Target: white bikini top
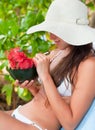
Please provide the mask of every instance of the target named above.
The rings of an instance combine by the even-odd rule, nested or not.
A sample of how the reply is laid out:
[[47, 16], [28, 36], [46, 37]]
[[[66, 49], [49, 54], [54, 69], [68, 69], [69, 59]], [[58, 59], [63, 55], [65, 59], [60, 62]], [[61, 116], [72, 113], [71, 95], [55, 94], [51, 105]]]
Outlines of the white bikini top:
[[60, 95], [63, 96], [71, 96], [72, 92], [71, 88], [71, 84], [66, 80], [62, 82], [57, 89]]
[[[58, 91], [61, 96], [71, 96], [72, 92], [71, 86], [70, 82], [69, 82], [65, 79], [57, 88]], [[39, 77], [38, 80], [41, 84], [42, 83]]]
[[[61, 59], [67, 55], [68, 53], [68, 51], [66, 50], [60, 50], [56, 49], [56, 51], [52, 52], [54, 51], [50, 52], [55, 54], [51, 54], [55, 56], [49, 60], [51, 61], [50, 68], [51, 72], [61, 60]], [[60, 95], [63, 96], [71, 96], [72, 92], [71, 90], [71, 86], [70, 82], [69, 82], [65, 79], [59, 86], [58, 88], [57, 88]], [[56, 52], [58, 53], [53, 53]]]

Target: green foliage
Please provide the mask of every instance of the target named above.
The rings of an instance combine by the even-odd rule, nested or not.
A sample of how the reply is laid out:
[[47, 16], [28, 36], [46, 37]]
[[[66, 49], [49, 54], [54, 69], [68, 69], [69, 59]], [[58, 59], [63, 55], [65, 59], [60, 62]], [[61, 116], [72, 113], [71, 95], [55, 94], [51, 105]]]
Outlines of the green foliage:
[[[48, 1], [42, 0], [22, 0], [18, 1], [14, 0], [3, 1], [4, 0], [0, 1], [0, 49], [6, 51], [4, 50], [8, 50], [13, 47], [19, 46], [25, 49], [27, 49], [27, 47], [31, 46], [31, 44], [33, 41], [33, 40], [30, 35], [26, 35], [26, 31], [29, 27], [37, 24], [43, 21], [44, 20], [44, 16], [46, 12], [47, 8], [49, 5], [51, 1], [49, 0]], [[36, 37], [34, 37], [34, 41], [36, 41], [37, 41]], [[39, 34], [37, 34], [39, 37], [41, 42], [41, 40]], [[28, 46], [27, 44], [28, 42]], [[36, 51], [35, 52], [36, 54]]]
[[25, 101], [29, 101], [32, 97], [32, 96], [28, 90], [26, 89], [25, 89], [18, 87], [17, 89], [17, 93], [20, 98]]
[[11, 100], [12, 96], [13, 86], [8, 84], [9, 85], [4, 85], [2, 89], [2, 93], [5, 93], [6, 95], [6, 100], [8, 105], [11, 105]]
[[[14, 81], [8, 73], [2, 71], [8, 66], [7, 56], [6, 55], [8, 51], [12, 48], [19, 46], [22, 50], [24, 50], [29, 57], [33, 57], [36, 53], [41, 52], [45, 52], [49, 50], [52, 46], [51, 42], [44, 38], [45, 32], [37, 33], [36, 33], [32, 35], [27, 35], [26, 32], [28, 28], [34, 25], [41, 23], [44, 19], [47, 9], [49, 6], [52, 0], [18, 0], [20, 1], [14, 0], [1, 0], [0, 3], [0, 73], [4, 75], [6, 80], [10, 83], [7, 85], [2, 86], [2, 92], [5, 93], [6, 97], [7, 104], [10, 105], [11, 105], [11, 101], [14, 82]], [[18, 88], [18, 89], [17, 93], [20, 98], [26, 101], [30, 100], [31, 98], [31, 94], [25, 89], [26, 90]]]
[[95, 11], [95, 6], [94, 1], [92, 1], [87, 4], [87, 5], [90, 9]]
[[89, 8], [94, 11], [95, 11], [95, 0], [88, 0], [90, 1], [86, 0], [80, 0], [85, 3], [88, 7]]
[[[11, 78], [9, 74], [3, 71], [3, 69], [8, 65], [7, 56], [6, 58], [7, 51], [8, 51], [12, 48], [19, 46], [20, 48], [26, 52], [29, 57], [33, 57], [36, 53], [41, 52], [45, 52], [52, 48], [53, 47], [51, 42], [46, 38], [47, 36], [47, 34], [45, 32], [35, 33], [31, 35], [27, 35], [26, 32], [28, 28], [34, 25], [41, 23], [44, 19], [48, 8], [50, 4], [53, 0], [12, 0], [0, 0], [0, 73], [3, 74], [4, 74], [5, 78], [9, 83], [8, 85], [4, 84], [6, 85], [2, 86], [2, 92], [6, 94], [6, 100], [8, 105], [11, 105], [11, 99], [12, 95], [13, 87], [14, 80]], [[25, 90], [18, 88], [18, 89], [17, 93], [20, 98], [26, 101], [30, 100], [31, 99], [31, 95], [25, 88]], [[92, 2], [91, 0], [87, 5], [92, 9], [95, 9], [93, 0]], [[86, 2], [86, 0], [81, 0], [84, 2]]]

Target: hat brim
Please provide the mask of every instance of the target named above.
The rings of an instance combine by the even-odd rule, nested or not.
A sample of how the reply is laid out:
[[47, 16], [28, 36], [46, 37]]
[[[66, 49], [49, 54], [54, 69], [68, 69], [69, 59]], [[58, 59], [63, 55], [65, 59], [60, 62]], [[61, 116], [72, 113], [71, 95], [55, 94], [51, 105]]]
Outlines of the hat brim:
[[67, 24], [69, 23], [59, 23], [61, 24], [54, 22], [54, 23], [52, 22], [48, 23], [45, 21], [40, 24], [30, 27], [26, 33], [28, 34], [32, 34], [32, 33], [40, 31], [44, 31], [52, 33], [59, 37], [65, 41], [69, 44], [74, 45], [84, 45], [92, 42], [95, 41], [95, 29], [87, 25], [82, 25], [72, 24], [74, 23], [70, 24], [71, 23]]

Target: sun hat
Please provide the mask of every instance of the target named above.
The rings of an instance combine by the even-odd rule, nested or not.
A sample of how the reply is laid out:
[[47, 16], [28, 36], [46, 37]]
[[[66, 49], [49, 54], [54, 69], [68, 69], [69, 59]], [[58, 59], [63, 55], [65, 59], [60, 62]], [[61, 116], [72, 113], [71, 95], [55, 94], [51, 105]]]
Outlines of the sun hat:
[[88, 12], [87, 8], [85, 4], [79, 0], [54, 0], [51, 4], [47, 12], [45, 19], [45, 21], [37, 25], [30, 27], [26, 33], [29, 34], [40, 31], [46, 31], [54, 34], [68, 43], [72, 45], [84, 45], [92, 42], [95, 41], [95, 29], [89, 26], [88, 13]]

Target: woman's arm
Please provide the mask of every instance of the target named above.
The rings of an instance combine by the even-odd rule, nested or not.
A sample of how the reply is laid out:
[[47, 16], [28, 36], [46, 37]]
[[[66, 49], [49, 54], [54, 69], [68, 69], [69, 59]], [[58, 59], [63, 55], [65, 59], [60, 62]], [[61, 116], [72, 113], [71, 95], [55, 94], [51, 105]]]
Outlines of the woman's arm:
[[37, 68], [39, 76], [41, 79], [44, 85], [45, 90], [49, 101], [52, 107], [52, 108], [56, 115], [62, 125], [64, 129], [68, 130], [72, 130], [75, 129], [75, 128], [81, 120], [84, 115], [90, 106], [93, 99], [94, 99], [95, 95], [95, 60], [94, 58], [91, 58], [81, 63], [81, 64], [78, 71], [77, 80], [75, 88], [71, 98], [70, 104], [67, 104], [62, 98], [59, 94], [53, 81], [49, 73], [49, 66], [48, 68], [49, 62], [45, 56], [39, 55], [38, 55], [35, 57], [39, 59], [34, 59], [36, 60]]
[[[41, 85], [38, 80], [39, 79], [34, 79], [36, 80], [31, 80], [30, 82], [27, 80], [21, 84], [21, 82], [20, 84], [18, 80], [15, 81], [15, 85], [17, 85], [23, 88], [27, 88], [32, 94], [34, 96], [37, 94], [41, 87]], [[46, 58], [47, 56], [49, 60], [52, 60], [54, 57], [59, 51], [60, 50], [56, 49], [52, 51], [48, 54], [44, 54], [46, 55]], [[54, 66], [54, 65], [52, 65], [51, 67], [53, 70]]]
[[[76, 84], [75, 89], [72, 95], [70, 105], [69, 105], [63, 100], [61, 98], [57, 91], [55, 89], [54, 85], [53, 85], [51, 77], [47, 76], [46, 79], [43, 80], [45, 89], [50, 103], [57, 116], [59, 120], [63, 126], [64, 128], [72, 130], [73, 129], [77, 126], [80, 121], [90, 106], [95, 96], [95, 64], [95, 60], [90, 59], [81, 64], [80, 69], [79, 67], [78, 78]], [[47, 86], [47, 84], [49, 85], [51, 89], [50, 90]], [[47, 78], [48, 80], [48, 81], [50, 84], [47, 83]], [[52, 93], [53, 91], [53, 95]]]

